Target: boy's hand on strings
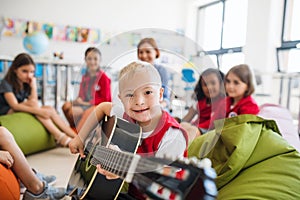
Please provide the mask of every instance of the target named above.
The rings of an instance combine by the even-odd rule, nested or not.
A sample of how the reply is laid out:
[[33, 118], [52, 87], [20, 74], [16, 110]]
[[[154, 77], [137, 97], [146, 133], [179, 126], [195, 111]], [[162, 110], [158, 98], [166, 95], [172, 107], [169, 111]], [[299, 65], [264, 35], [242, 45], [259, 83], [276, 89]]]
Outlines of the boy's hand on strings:
[[[101, 174], [105, 176], [106, 176], [106, 177], [108, 180], [117, 179], [119, 178], [119, 176], [103, 169], [99, 163], [97, 166], [97, 171]], [[112, 149], [116, 151], [121, 151], [121, 149], [116, 145], [112, 145], [110, 144], [108, 148]]]
[[110, 172], [103, 169], [99, 163], [97, 166], [97, 170], [98, 172], [106, 177], [106, 179], [110, 180], [117, 179], [120, 177]]
[[74, 154], [79, 153], [81, 158], [85, 158], [86, 157], [84, 153], [84, 144], [80, 137], [78, 135], [74, 138], [73, 138], [69, 144], [69, 148], [71, 152], [72, 153]]

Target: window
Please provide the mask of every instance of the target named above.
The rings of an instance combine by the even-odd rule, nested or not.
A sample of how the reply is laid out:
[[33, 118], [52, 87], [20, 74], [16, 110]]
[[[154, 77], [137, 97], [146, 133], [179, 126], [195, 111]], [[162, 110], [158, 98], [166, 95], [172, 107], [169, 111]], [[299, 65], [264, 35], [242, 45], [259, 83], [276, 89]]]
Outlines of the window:
[[278, 68], [278, 72], [300, 72], [300, 59], [299, 61], [300, 53], [300, 15], [299, 11], [300, 5], [300, 0], [284, 0], [284, 10], [282, 30], [281, 47], [277, 48]]
[[221, 40], [220, 34], [222, 30], [222, 19], [223, 7], [222, 3], [216, 3], [215, 5], [204, 8], [199, 10], [199, 20], [200, 22], [202, 17], [204, 18], [202, 26], [199, 26], [200, 30], [198, 31], [203, 33], [203, 49], [207, 51], [216, 49], [220, 48]]
[[232, 66], [243, 63], [244, 61], [244, 54], [240, 52], [236, 52], [238, 53], [227, 53], [220, 56], [221, 61], [222, 65], [219, 67], [221, 67], [223, 72], [226, 73], [227, 73]]
[[[246, 37], [247, 15], [247, 0], [218, 0], [202, 6], [198, 8], [197, 25], [197, 42], [204, 50], [208, 55], [212, 55], [216, 56], [216, 62], [218, 68], [225, 72], [234, 65], [239, 64], [244, 62], [244, 55], [241, 48], [245, 45]], [[199, 53], [198, 55], [204, 55]]]

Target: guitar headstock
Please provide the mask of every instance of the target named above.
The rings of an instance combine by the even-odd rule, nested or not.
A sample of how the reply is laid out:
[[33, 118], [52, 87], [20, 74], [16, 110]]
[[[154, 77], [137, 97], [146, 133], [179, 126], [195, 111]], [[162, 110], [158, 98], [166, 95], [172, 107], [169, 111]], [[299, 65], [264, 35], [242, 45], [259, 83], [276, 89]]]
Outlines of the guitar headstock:
[[215, 199], [217, 195], [217, 189], [214, 181], [216, 174], [213, 168], [211, 167], [211, 163], [209, 159], [198, 160], [197, 158], [191, 158], [189, 159], [185, 158], [178, 160], [172, 162], [170, 159], [162, 158], [150, 157], [146, 159], [152, 162], [159, 163], [161, 167], [156, 166], [156, 169], [148, 172], [135, 174], [133, 181], [133, 184], [141, 191], [147, 195], [152, 199], [188, 199], [186, 200], [203, 199], [208, 200]]

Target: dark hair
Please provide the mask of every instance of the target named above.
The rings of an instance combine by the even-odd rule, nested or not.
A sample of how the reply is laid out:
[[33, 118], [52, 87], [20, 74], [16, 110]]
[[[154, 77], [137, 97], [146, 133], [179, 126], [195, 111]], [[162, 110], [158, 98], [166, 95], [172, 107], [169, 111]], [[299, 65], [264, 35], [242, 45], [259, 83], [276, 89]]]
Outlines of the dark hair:
[[203, 71], [199, 77], [199, 79], [195, 87], [194, 92], [194, 93], [196, 100], [200, 100], [206, 97], [204, 93], [201, 84], [201, 80], [202, 82], [203, 77], [211, 74], [215, 74], [217, 77], [220, 84], [221, 90], [220, 89], [221, 94], [219, 95], [224, 96], [225, 96], [224, 81], [224, 73], [217, 69], [211, 68], [209, 68], [204, 71]]
[[[14, 59], [7, 73], [4, 78], [8, 83], [12, 85], [14, 91], [18, 93], [21, 89], [21, 87], [18, 81], [18, 79], [16, 75], [15, 70], [25, 65], [33, 65], [35, 68], [35, 64], [33, 60], [29, 54], [23, 53], [19, 53]], [[30, 93], [31, 88], [29, 84], [25, 83], [23, 85], [25, 91]]]
[[154, 49], [156, 52], [156, 58], [159, 58], [160, 56], [160, 52], [157, 45], [155, 40], [152, 38], [145, 38], [143, 39], [139, 42], [137, 46], [138, 49], [137, 54], [139, 51], [139, 49], [141, 45], [147, 43], [151, 45]]
[[247, 84], [248, 88], [244, 95], [244, 97], [249, 96], [254, 93], [255, 90], [253, 82], [253, 78], [252, 73], [248, 65], [246, 64], [241, 64], [233, 67], [228, 71], [225, 77], [226, 80], [229, 73], [232, 73], [238, 77], [243, 83]]
[[102, 55], [99, 49], [95, 47], [90, 47], [86, 49], [85, 54], [85, 56], [86, 58], [88, 53], [93, 51], [94, 52], [98, 53], [100, 56], [101, 58]]

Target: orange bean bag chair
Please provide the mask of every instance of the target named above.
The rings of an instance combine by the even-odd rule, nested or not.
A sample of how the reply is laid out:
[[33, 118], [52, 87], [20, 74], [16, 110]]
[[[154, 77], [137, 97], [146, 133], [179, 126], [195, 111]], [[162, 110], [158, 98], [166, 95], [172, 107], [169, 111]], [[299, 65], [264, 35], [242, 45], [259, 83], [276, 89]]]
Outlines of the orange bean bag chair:
[[0, 199], [11, 200], [19, 200], [20, 198], [20, 186], [18, 181], [14, 174], [11, 170], [6, 168], [4, 165], [0, 164]]

